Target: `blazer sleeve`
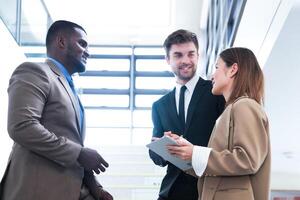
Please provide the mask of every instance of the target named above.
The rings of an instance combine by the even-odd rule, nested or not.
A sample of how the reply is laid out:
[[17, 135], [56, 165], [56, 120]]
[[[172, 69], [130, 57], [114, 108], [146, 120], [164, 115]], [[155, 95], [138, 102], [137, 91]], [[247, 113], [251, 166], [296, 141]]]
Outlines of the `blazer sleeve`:
[[260, 168], [269, 152], [269, 145], [268, 121], [266, 116], [262, 110], [260, 105], [253, 101], [248, 100], [237, 102], [233, 105], [232, 109], [234, 124], [233, 133], [234, 131], [233, 144], [233, 148], [232, 152], [227, 149], [220, 151], [212, 150], [210, 154], [206, 170], [205, 170], [204, 174], [218, 176], [234, 176], [255, 174]]
[[[164, 131], [161, 122], [160, 117], [158, 113], [157, 102], [155, 102], [152, 107], [152, 112], [153, 130], [153, 137], [159, 137], [159, 138], [163, 136]], [[168, 162], [166, 161], [160, 156], [154, 152], [150, 150], [149, 151], [149, 155], [151, 159], [152, 159], [155, 164], [163, 167], [167, 165]]]
[[37, 64], [33, 63], [22, 63], [14, 72], [10, 80], [8, 91], [9, 100], [8, 117], [8, 121], [7, 126], [9, 135], [14, 141], [16, 143], [29, 150], [38, 154], [63, 166], [74, 165], [81, 150], [81, 145], [74, 142], [64, 137], [57, 137], [54, 133], [49, 131], [40, 123], [43, 113], [43, 109], [47, 100], [47, 97], [50, 91], [50, 80], [45, 70]]

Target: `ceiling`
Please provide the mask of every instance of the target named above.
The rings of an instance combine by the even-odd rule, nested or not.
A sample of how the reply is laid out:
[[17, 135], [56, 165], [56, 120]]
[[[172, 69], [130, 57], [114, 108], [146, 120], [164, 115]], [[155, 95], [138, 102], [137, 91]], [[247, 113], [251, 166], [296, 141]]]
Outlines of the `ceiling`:
[[63, 19], [73, 21], [83, 26], [86, 30], [91, 44], [126, 44], [124, 45], [139, 44], [160, 45], [168, 34], [172, 31], [181, 28], [189, 29], [199, 34], [200, 30], [200, 21], [202, 1], [195, 0], [145, 0], [95, 0], [76, 1], [74, 0], [43, 0], [53, 20]]

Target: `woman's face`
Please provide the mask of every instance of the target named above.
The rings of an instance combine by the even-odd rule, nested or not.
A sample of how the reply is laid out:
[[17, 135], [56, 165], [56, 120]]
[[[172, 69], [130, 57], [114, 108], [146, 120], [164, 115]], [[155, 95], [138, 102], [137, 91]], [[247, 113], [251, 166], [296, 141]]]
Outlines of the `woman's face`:
[[224, 95], [225, 97], [225, 93], [229, 92], [230, 90], [232, 78], [230, 78], [230, 72], [231, 67], [227, 67], [225, 62], [224, 62], [222, 58], [219, 57], [217, 60], [216, 66], [216, 70], [212, 77], [212, 81], [213, 85], [212, 92], [214, 95]]

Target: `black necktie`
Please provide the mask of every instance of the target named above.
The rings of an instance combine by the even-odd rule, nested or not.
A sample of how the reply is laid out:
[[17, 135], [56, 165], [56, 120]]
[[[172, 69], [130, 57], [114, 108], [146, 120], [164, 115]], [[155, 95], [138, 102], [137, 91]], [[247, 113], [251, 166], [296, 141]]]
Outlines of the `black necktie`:
[[185, 90], [188, 88], [184, 85], [183, 85], [180, 90], [179, 105], [179, 117], [181, 125], [183, 129], [184, 132], [185, 126], [185, 102], [184, 104], [185, 100], [184, 101], [185, 97]]

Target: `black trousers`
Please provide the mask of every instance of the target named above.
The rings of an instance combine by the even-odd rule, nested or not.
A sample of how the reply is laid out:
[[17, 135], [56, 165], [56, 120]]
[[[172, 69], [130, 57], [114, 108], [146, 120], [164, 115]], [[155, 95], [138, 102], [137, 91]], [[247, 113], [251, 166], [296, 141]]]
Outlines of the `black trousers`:
[[183, 172], [178, 176], [178, 177], [172, 186], [169, 192], [168, 197], [159, 197], [158, 200], [198, 200], [197, 182], [197, 178], [194, 177]]

